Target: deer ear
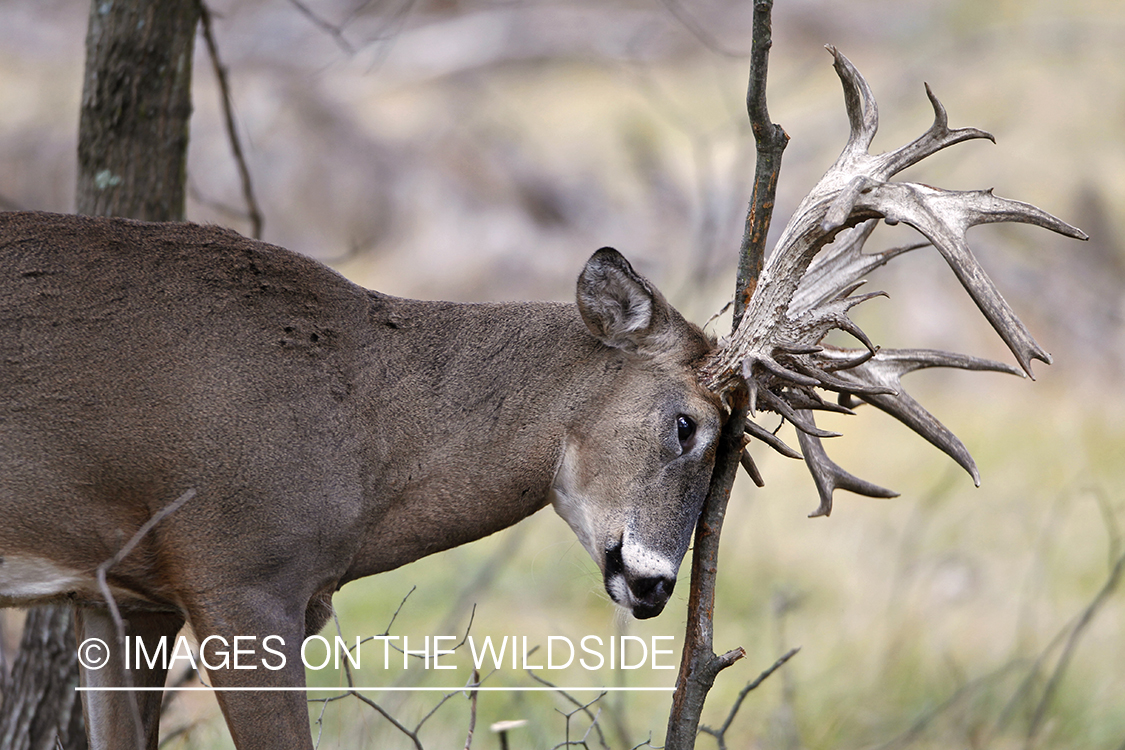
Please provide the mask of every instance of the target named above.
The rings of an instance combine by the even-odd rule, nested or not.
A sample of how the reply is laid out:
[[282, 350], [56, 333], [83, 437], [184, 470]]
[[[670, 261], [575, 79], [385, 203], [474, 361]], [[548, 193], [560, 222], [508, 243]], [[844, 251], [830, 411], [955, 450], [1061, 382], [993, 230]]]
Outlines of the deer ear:
[[633, 352], [654, 352], [660, 350], [667, 339], [666, 335], [671, 327], [669, 305], [660, 293], [646, 279], [635, 272], [627, 260], [613, 248], [604, 247], [593, 254], [579, 277], [577, 287], [577, 304], [582, 318], [591, 333], [607, 346]]

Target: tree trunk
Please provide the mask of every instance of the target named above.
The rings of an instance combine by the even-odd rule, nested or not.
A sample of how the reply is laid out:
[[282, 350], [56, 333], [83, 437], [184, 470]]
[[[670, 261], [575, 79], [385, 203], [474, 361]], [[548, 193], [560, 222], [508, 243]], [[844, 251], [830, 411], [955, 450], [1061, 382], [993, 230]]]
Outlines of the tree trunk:
[[[88, 215], [114, 215], [153, 221], [184, 220], [187, 147], [191, 109], [190, 90], [194, 39], [200, 11], [196, 0], [92, 0], [86, 44], [87, 52], [79, 131], [76, 211]], [[70, 750], [87, 747], [77, 691], [78, 669], [72, 613], [68, 606], [38, 607], [29, 612], [19, 651], [13, 663], [12, 676], [0, 707], [0, 750], [51, 750], [57, 746]]]
[[15, 660], [0, 714], [0, 748], [7, 750], [53, 750], [57, 739], [66, 750], [87, 747], [80, 702], [74, 689], [78, 683], [77, 659], [74, 644], [74, 630], [70, 607], [63, 605], [36, 607], [28, 613], [18, 654]]
[[80, 214], [121, 216], [152, 221], [184, 220], [187, 149], [191, 108], [190, 90], [195, 29], [200, 15], [197, 0], [131, 0], [108, 3], [92, 2], [87, 39], [87, 57], [79, 126], [77, 200], [76, 209]]

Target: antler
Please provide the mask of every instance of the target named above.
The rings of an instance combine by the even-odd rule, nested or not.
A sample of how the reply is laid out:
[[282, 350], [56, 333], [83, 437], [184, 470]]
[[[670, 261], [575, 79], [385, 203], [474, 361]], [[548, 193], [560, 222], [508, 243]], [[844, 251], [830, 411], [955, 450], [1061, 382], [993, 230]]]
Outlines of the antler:
[[[965, 231], [975, 225], [996, 222], [1020, 222], [1040, 226], [1079, 240], [1088, 237], [1080, 230], [1031, 205], [995, 196], [989, 191], [952, 192], [914, 183], [888, 181], [893, 175], [944, 148], [965, 140], [994, 137], [976, 128], [949, 129], [945, 109], [926, 85], [935, 118], [929, 130], [911, 143], [887, 154], [871, 155], [868, 150], [878, 126], [878, 108], [866, 80], [838, 50], [828, 46], [843, 87], [851, 134], [842, 154], [797, 208], [766, 262], [746, 312], [737, 330], [703, 367], [703, 385], [722, 396], [744, 382], [748, 390], [751, 417], [760, 408], [778, 413], [795, 426], [803, 455], [818, 488], [820, 504], [813, 517], [831, 513], [833, 491], [838, 488], [870, 496], [889, 497], [896, 494], [853, 476], [828, 459], [820, 439], [837, 435], [815, 427], [813, 409], [850, 412], [856, 398], [886, 411], [952, 457], [979, 483], [978, 471], [963, 443], [901, 388], [900, 376], [921, 368], [938, 367], [999, 371], [1032, 377], [1031, 360], [1051, 361], [994, 286], [965, 242]], [[975, 303], [1014, 354], [1021, 368], [970, 356], [933, 350], [879, 350], [847, 315], [852, 307], [882, 292], [854, 295], [866, 274], [904, 252], [931, 245], [941, 253]], [[928, 242], [869, 254], [862, 247], [881, 218], [889, 224], [905, 223], [920, 232]], [[748, 419], [745, 431], [786, 455], [799, 455], [773, 433]], [[845, 330], [863, 344], [864, 349], [841, 349], [821, 343], [832, 329]], [[838, 392], [837, 404], [824, 401], [817, 389]]]

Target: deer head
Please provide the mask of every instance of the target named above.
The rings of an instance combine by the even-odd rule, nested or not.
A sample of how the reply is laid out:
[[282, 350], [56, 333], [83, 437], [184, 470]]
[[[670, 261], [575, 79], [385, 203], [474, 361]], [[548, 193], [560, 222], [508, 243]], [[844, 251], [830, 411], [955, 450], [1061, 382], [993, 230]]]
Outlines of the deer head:
[[719, 400], [699, 383], [697, 367], [713, 346], [700, 329], [686, 321], [650, 282], [638, 274], [617, 251], [604, 247], [591, 257], [577, 282], [577, 307], [583, 321], [592, 335], [616, 353], [611, 366], [628, 375], [621, 388], [610, 389], [568, 429], [552, 494], [553, 507], [566, 520], [602, 571], [605, 587], [612, 599], [641, 619], [660, 614], [675, 586], [676, 574], [704, 500], [714, 463], [723, 414]]
[[[820, 504], [811, 516], [830, 515], [835, 488], [875, 497], [891, 497], [897, 494], [853, 476], [827, 457], [821, 439], [838, 435], [815, 426], [814, 410], [850, 413], [857, 402], [868, 403], [892, 415], [953, 458], [979, 483], [977, 468], [962, 442], [902, 388], [900, 377], [920, 368], [944, 367], [1005, 372], [1032, 377], [1031, 360], [1051, 361], [1050, 356], [1036, 343], [975, 258], [964, 237], [970, 227], [995, 221], [1034, 224], [1076, 239], [1087, 239], [1082, 231], [1029, 204], [996, 196], [990, 191], [948, 191], [916, 183], [889, 181], [895, 174], [946, 147], [967, 140], [994, 137], [976, 128], [949, 129], [945, 110], [928, 86], [926, 90], [934, 111], [934, 123], [919, 139], [891, 152], [872, 156], [868, 151], [878, 126], [878, 108], [867, 82], [847, 58], [829, 46], [844, 92], [851, 133], [842, 153], [795, 211], [766, 262], [741, 324], [702, 366], [702, 383], [724, 401], [737, 389], [746, 388], [751, 418], [759, 411], [774, 411], [796, 428], [801, 454], [784, 443], [773, 433], [748, 417], [744, 432], [789, 457], [803, 457], [819, 490]], [[866, 274], [905, 252], [931, 246], [942, 255], [980, 310], [1015, 355], [1020, 367], [946, 351], [879, 349], [848, 316], [849, 309], [882, 292], [856, 294]], [[862, 248], [879, 221], [910, 226], [924, 236], [926, 242], [868, 254]], [[844, 349], [824, 344], [824, 337], [835, 328], [851, 334], [864, 348]], [[820, 391], [836, 392], [836, 401], [826, 401]], [[756, 474], [747, 452], [742, 464]]]

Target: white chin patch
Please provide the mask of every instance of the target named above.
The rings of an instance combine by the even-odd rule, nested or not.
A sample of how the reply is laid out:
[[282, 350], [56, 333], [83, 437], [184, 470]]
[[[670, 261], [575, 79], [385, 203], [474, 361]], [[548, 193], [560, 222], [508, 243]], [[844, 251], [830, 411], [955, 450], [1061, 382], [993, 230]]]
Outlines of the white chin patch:
[[624, 577], [621, 573], [611, 577], [605, 584], [607, 591], [616, 604], [631, 611], [636, 602], [632, 594], [629, 590]]

